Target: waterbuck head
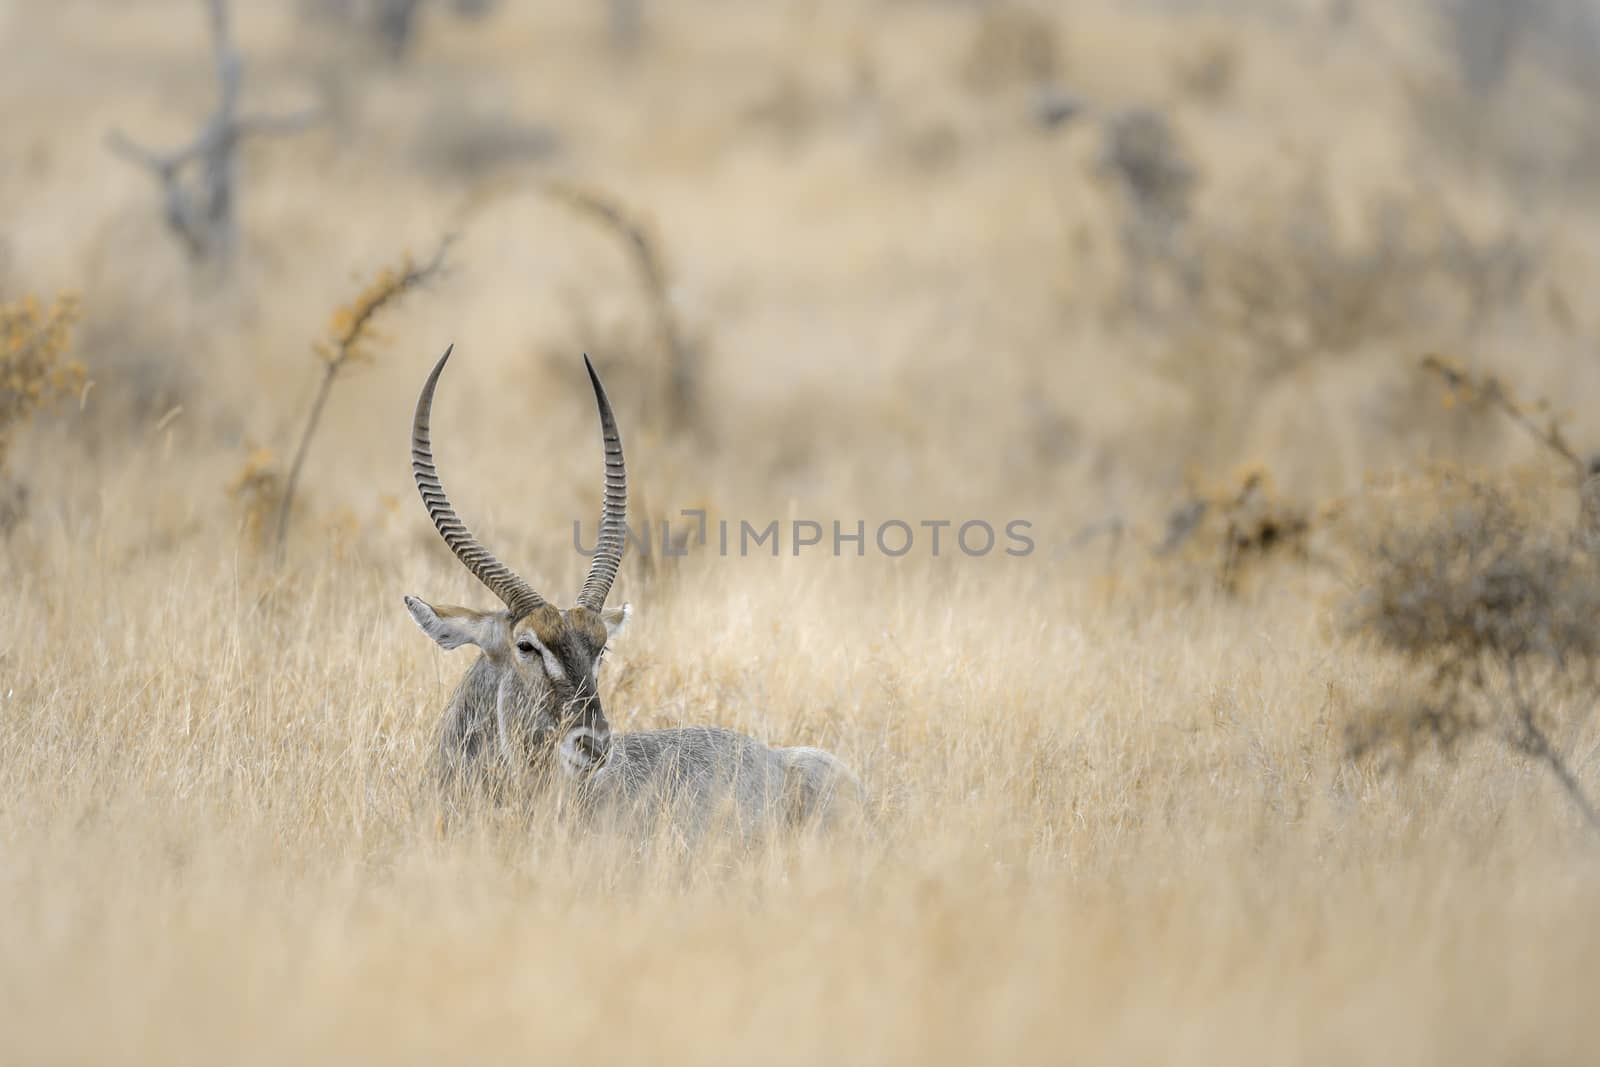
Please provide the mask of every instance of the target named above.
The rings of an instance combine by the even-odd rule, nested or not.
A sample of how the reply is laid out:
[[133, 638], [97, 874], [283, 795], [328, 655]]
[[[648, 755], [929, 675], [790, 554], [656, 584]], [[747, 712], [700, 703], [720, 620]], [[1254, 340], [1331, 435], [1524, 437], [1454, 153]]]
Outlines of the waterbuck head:
[[629, 616], [629, 605], [607, 609], [604, 605], [619, 566], [625, 539], [626, 481], [622, 446], [610, 403], [591, 362], [584, 356], [600, 416], [605, 458], [604, 496], [596, 554], [574, 607], [563, 609], [545, 600], [531, 585], [492, 555], [462, 523], [444, 492], [431, 452], [430, 417], [435, 388], [454, 346], [435, 365], [419, 395], [413, 426], [412, 461], [414, 477], [425, 506], [440, 535], [465, 567], [506, 605], [503, 610], [481, 611], [405, 598], [406, 607], [418, 625], [444, 649], [476, 645], [490, 663], [495, 684], [496, 723], [502, 754], [515, 763], [543, 762], [553, 750], [562, 772], [582, 778], [605, 764], [610, 752], [610, 730], [597, 690], [596, 675], [608, 638], [619, 630]]

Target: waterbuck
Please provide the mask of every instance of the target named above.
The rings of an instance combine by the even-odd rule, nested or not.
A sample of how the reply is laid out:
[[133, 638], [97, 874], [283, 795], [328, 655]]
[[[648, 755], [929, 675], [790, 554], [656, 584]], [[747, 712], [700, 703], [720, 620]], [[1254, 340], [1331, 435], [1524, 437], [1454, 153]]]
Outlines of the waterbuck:
[[563, 609], [548, 601], [486, 549], [463, 524], [445, 494], [431, 451], [430, 418], [435, 388], [454, 348], [449, 348], [434, 366], [419, 395], [413, 424], [412, 468], [424, 505], [440, 535], [463, 565], [505, 604], [503, 610], [481, 611], [405, 598], [406, 607], [417, 624], [445, 650], [473, 644], [481, 653], [456, 689], [446, 709], [436, 759], [436, 774], [451, 788], [490, 778], [563, 790], [589, 809], [624, 816], [669, 813], [678, 824], [703, 829], [722, 819], [746, 836], [776, 825], [830, 822], [844, 793], [851, 802], [859, 797], [859, 783], [839, 759], [815, 747], [771, 747], [740, 733], [707, 725], [613, 734], [599, 696], [596, 675], [608, 642], [628, 620], [631, 606], [605, 607], [625, 546], [626, 479], [622, 443], [608, 397], [591, 362], [584, 356], [601, 423], [605, 462], [603, 501], [596, 553], [574, 607]]

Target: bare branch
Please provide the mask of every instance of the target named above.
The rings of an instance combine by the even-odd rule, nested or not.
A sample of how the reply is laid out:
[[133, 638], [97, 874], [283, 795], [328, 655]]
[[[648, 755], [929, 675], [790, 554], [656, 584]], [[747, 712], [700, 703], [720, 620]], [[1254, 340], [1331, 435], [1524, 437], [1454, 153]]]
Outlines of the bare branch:
[[[1505, 385], [1492, 375], [1478, 377], [1440, 356], [1428, 355], [1422, 359], [1421, 368], [1441, 379], [1453, 397], [1478, 401], [1505, 414], [1535, 441], [1549, 449], [1575, 469], [1580, 479], [1587, 477], [1588, 467], [1566, 439], [1556, 418], [1552, 415], [1544, 425], [1539, 425]], [[1539, 404], [1541, 414], [1545, 405]]]
[[165, 178], [187, 158], [192, 149], [183, 150], [177, 153], [161, 154], [145, 148], [134, 142], [118, 130], [112, 130], [105, 138], [106, 147], [115, 154], [135, 165], [145, 167], [155, 172], [158, 178]]
[[386, 269], [349, 305], [335, 314], [333, 337], [315, 347], [324, 360], [324, 371], [286, 480], [277, 518], [276, 543], [277, 559], [282, 560], [296, 489], [308, 452], [336, 378], [344, 366], [371, 358], [364, 345], [370, 338], [370, 325], [381, 312], [443, 272], [446, 255], [457, 239], [457, 234], [449, 233], [442, 238], [431, 256], [420, 263], [407, 256], [398, 272]]
[[1515, 713], [1515, 728], [1510, 738], [1512, 745], [1533, 758], [1545, 763], [1593, 831], [1600, 832], [1600, 813], [1593, 805], [1556, 747], [1536, 721], [1536, 709], [1525, 693], [1514, 658], [1506, 658], [1505, 665]]
[[[190, 145], [164, 154], [140, 146], [117, 130], [109, 133], [106, 146], [121, 159], [150, 170], [162, 186], [164, 219], [194, 260], [225, 259], [232, 246], [236, 197], [237, 148], [244, 137], [256, 134], [275, 135], [297, 132], [315, 121], [316, 113], [306, 112], [282, 116], [237, 116], [242, 86], [243, 60], [231, 36], [231, 18], [226, 0], [209, 0], [211, 36], [219, 88], [218, 103]], [[199, 175], [186, 181], [191, 164], [198, 165]]]
[[698, 352], [685, 336], [670, 301], [667, 270], [657, 245], [647, 227], [632, 216], [617, 201], [589, 189], [566, 183], [550, 182], [541, 186], [546, 193], [606, 227], [621, 238], [629, 251], [649, 300], [668, 367], [668, 412], [672, 427], [678, 431], [697, 427]]

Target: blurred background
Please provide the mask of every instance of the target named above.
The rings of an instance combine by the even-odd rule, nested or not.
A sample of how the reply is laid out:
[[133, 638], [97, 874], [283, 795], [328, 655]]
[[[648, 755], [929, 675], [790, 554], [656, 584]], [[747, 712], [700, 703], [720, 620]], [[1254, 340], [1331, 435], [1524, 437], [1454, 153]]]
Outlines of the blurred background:
[[561, 521], [588, 513], [596, 457], [562, 443], [588, 417], [578, 354], [595, 355], [632, 430], [640, 489], [666, 512], [698, 504], [772, 512], [792, 500], [855, 515], [1023, 514], [1070, 542], [1097, 523], [1149, 524], [1156, 544], [1170, 510], [1256, 469], [1307, 507], [1354, 488], [1369, 471], [1430, 453], [1477, 461], [1535, 447], [1474, 410], [1441, 411], [1416, 361], [1437, 352], [1575, 410], [1581, 440], [1600, 444], [1586, 402], [1597, 386], [1595, 179], [1600, 169], [1600, 8], [1586, 0], [993, 2], [515, 3], [491, 0], [320, 0], [216, 6], [201, 0], [23, 0], [0, 7], [6, 49], [0, 297], [78, 295], [75, 353], [94, 387], [53, 416], [71, 431], [19, 441], [12, 477], [92, 487], [128, 439], [160, 430], [186, 449], [189, 494], [219, 497], [237, 479], [283, 478], [322, 374], [311, 348], [378, 272], [455, 235], [441, 276], [384, 312], [383, 341], [332, 390], [301, 515], [371, 525], [409, 491], [401, 441], [411, 398], [432, 357], [453, 341], [463, 357], [441, 393], [443, 462], [468, 481], [510, 434], [556, 463], [506, 465], [473, 503], [539, 494]]
[[[233, 0], [0, 0], [0, 983], [0, 1044], [17, 1062], [428, 1062], [546, 1057], [561, 1062], [1585, 1062], [1593, 1058], [1599, 824], [1600, 531], [1600, 7], [1596, 0]], [[601, 681], [616, 730], [703, 723], [838, 752], [864, 779], [876, 831], [864, 841], [716, 851], [564, 833], [559, 809], [490, 804], [446, 828], [425, 771], [448, 695], [471, 661], [417, 634], [400, 597], [488, 606], [418, 507], [407, 459], [413, 405], [428, 368], [455, 343], [432, 418], [441, 475], [473, 531], [553, 600], [571, 602], [599, 506], [602, 455], [582, 353], [603, 373], [627, 446], [631, 518], [670, 521], [676, 555], [630, 550], [612, 597], [640, 608]], [[739, 558], [683, 542], [688, 508], [731, 523], [819, 522], [816, 550]], [[1031, 522], [1031, 555], [933, 553], [923, 522]], [[871, 532], [894, 519], [917, 535], [905, 557], [876, 552]], [[869, 538], [835, 558], [831, 522]]]

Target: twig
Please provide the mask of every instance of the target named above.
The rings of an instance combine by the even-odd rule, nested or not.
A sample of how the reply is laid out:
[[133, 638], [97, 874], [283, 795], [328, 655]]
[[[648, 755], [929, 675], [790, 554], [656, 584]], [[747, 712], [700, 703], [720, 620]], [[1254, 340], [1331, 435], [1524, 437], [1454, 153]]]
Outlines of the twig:
[[1213, 502], [1202, 497], [1195, 496], [1170, 512], [1167, 518], [1165, 536], [1153, 551], [1156, 556], [1167, 556], [1174, 552], [1193, 534], [1212, 507]]
[[565, 183], [549, 182], [542, 187], [547, 194], [599, 222], [622, 238], [630, 253], [650, 302], [660, 342], [668, 362], [668, 409], [670, 428], [677, 430], [693, 429], [698, 425], [697, 382], [698, 353], [685, 337], [668, 296], [668, 274], [656, 243], [645, 226], [630, 215], [614, 200], [584, 188]]
[[1587, 465], [1567, 442], [1554, 416], [1544, 428], [1537, 425], [1506, 387], [1492, 375], [1475, 378], [1466, 370], [1437, 355], [1428, 355], [1421, 361], [1422, 368], [1438, 377], [1453, 394], [1480, 401], [1499, 410], [1510, 418], [1535, 441], [1548, 448], [1574, 467], [1581, 479], [1588, 474]]
[[399, 272], [384, 272], [350, 305], [335, 316], [334, 335], [329, 341], [317, 343], [316, 350], [323, 357], [324, 370], [286, 480], [276, 524], [276, 558], [282, 560], [297, 486], [308, 452], [336, 378], [347, 365], [372, 358], [364, 343], [370, 339], [370, 326], [379, 313], [441, 272], [447, 252], [456, 240], [456, 234], [446, 234], [428, 261], [417, 264], [408, 256]]
[[1515, 660], [1507, 657], [1505, 664], [1515, 709], [1518, 731], [1512, 738], [1512, 744], [1526, 754], [1545, 763], [1585, 819], [1591, 829], [1600, 834], [1600, 812], [1595, 809], [1572, 772], [1548, 736], [1536, 723], [1532, 703], [1525, 698]]

